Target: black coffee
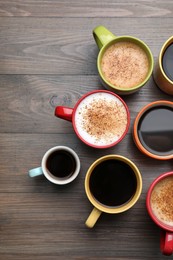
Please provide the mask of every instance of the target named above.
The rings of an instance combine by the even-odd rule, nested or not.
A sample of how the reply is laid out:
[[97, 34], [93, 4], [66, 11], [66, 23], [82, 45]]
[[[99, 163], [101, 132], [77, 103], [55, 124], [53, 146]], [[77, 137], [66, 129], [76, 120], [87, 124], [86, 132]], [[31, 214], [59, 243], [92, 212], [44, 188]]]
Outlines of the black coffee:
[[116, 207], [128, 202], [134, 195], [136, 191], [137, 186], [137, 182], [135, 174], [129, 165], [121, 161], [110, 159], [108, 160], [103, 162], [96, 166], [91, 175], [89, 183], [90, 189], [91, 192], [97, 201], [109, 207]]
[[140, 141], [145, 149], [154, 154], [159, 155], [165, 156], [168, 155], [173, 154], [173, 108], [171, 108], [164, 106], [159, 106], [151, 109], [145, 112], [141, 118], [138, 124], [138, 134]]
[[54, 152], [48, 157], [47, 164], [46, 166], [50, 173], [56, 177], [61, 178], [69, 178], [74, 172], [76, 167], [76, 163], [74, 157], [69, 153], [63, 150], [59, 150]]
[[166, 49], [163, 55], [162, 59], [162, 63], [163, 69], [168, 78], [173, 81], [173, 43], [169, 45]]

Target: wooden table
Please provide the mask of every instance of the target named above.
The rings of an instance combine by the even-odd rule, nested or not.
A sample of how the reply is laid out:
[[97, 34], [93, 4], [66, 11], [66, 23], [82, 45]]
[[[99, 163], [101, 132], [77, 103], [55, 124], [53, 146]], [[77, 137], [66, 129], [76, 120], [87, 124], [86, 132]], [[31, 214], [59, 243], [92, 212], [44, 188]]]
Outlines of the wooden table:
[[[152, 78], [138, 93], [122, 97], [129, 107], [131, 115], [131, 123], [129, 132], [123, 141], [115, 147], [104, 150], [96, 150], [89, 147], [79, 141], [73, 131], [71, 123], [54, 117], [54, 109], [56, 105], [64, 105], [73, 107], [77, 100], [86, 92], [96, 89], [104, 89], [99, 82], [96, 65], [98, 50], [92, 35], [93, 28], [101, 24], [105, 26], [116, 35], [131, 35], [139, 38], [147, 43], [156, 59], [162, 45], [173, 33], [172, 29], [173, 19], [173, 2], [168, 0], [149, 1], [109, 0], [105, 1], [57, 0], [45, 1], [18, 0], [12, 1], [0, 0], [0, 126], [0, 260], [12, 260], [93, 259], [165, 259], [161, 254], [159, 248], [159, 229], [151, 220], [146, 212], [145, 203], [146, 193], [151, 182], [160, 174], [173, 169], [172, 161], [160, 161], [146, 157], [136, 147], [132, 138], [132, 129], [134, 120], [139, 110], [145, 105], [153, 101], [163, 99], [173, 101], [173, 97], [166, 95], [158, 89]], [[93, 230], [86, 228], [84, 223], [92, 209], [84, 190], [84, 180], [87, 169], [93, 161], [100, 157], [111, 153], [123, 155], [132, 160], [140, 169], [143, 179], [143, 190], [140, 199], [134, 207], [124, 214], [112, 215], [103, 214]], [[40, 165], [41, 159], [46, 150], [57, 145], [66, 145], [74, 149], [79, 155], [81, 162], [81, 168], [80, 175], [72, 184], [62, 187], [49, 183], [44, 177], [40, 177], [32, 179], [28, 177], [28, 170]]]

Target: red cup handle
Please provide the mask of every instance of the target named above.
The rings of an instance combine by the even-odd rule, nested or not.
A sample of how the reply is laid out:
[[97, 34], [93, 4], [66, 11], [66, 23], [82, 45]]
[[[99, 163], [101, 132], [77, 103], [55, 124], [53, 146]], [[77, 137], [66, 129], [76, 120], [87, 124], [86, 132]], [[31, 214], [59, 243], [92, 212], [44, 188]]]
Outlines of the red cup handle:
[[73, 109], [68, 107], [58, 106], [55, 108], [55, 116], [68, 121], [72, 121], [72, 119]]
[[172, 233], [168, 231], [162, 230], [161, 233], [160, 242], [160, 246], [161, 252], [165, 255], [171, 255], [173, 252], [173, 233]]

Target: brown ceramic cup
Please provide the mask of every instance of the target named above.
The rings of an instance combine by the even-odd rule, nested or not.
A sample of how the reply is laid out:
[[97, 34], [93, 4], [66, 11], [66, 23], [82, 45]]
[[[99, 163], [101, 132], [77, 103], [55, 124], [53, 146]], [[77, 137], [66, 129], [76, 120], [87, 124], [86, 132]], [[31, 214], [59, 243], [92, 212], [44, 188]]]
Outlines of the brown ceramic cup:
[[134, 141], [139, 150], [148, 156], [156, 159], [163, 160], [173, 159], [173, 102], [164, 100], [160, 100], [151, 103], [142, 108], [138, 114], [134, 122], [133, 135]]

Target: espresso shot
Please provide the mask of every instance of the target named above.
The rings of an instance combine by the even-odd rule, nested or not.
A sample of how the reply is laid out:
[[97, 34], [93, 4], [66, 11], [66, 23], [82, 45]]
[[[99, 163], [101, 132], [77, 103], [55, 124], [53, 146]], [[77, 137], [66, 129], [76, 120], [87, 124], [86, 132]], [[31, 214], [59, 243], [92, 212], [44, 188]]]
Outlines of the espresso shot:
[[30, 169], [28, 173], [31, 178], [43, 175], [51, 182], [55, 184], [62, 185], [67, 184], [75, 180], [78, 175], [80, 171], [80, 160], [77, 154], [74, 150], [69, 147], [65, 146], [56, 146], [51, 148], [44, 154], [44, 155], [41, 162], [41, 167]]
[[51, 154], [49, 156], [47, 160], [46, 166], [48, 170], [54, 177], [64, 179], [68, 178], [73, 175], [74, 172], [76, 168], [76, 164], [75, 159], [69, 152], [62, 150], [57, 150], [59, 151], [55, 151]]

